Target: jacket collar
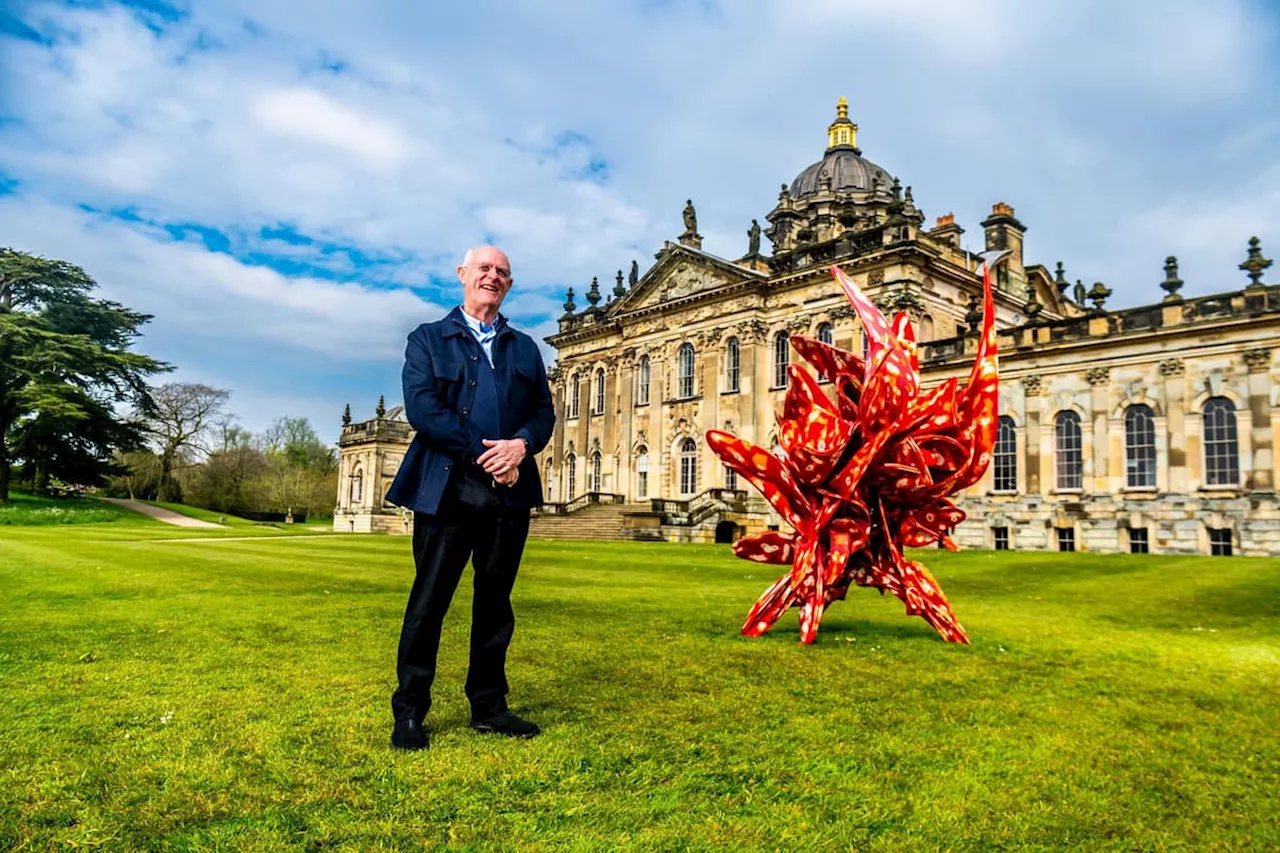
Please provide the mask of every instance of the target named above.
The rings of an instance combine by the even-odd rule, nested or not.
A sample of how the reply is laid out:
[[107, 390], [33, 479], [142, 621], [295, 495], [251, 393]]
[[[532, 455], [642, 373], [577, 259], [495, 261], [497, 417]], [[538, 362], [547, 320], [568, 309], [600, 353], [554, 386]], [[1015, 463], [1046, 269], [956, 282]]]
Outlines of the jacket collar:
[[[471, 333], [460, 305], [456, 305], [445, 317], [443, 336], [449, 337], [465, 333]], [[497, 338], [514, 333], [505, 316], [500, 311], [494, 324]]]

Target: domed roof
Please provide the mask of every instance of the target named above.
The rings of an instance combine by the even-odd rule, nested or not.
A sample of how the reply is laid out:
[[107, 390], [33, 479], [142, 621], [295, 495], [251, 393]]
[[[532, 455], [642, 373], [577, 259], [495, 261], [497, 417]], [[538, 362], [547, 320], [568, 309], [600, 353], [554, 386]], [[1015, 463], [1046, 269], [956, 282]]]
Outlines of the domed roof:
[[831, 178], [831, 189], [836, 192], [870, 191], [877, 175], [882, 186], [887, 190], [892, 184], [894, 178], [884, 169], [861, 156], [854, 147], [842, 146], [828, 150], [822, 160], [807, 167], [792, 182], [789, 192], [793, 200], [815, 195], [819, 192], [821, 178], [824, 173]]
[[794, 200], [818, 194], [824, 173], [831, 179], [831, 190], [837, 192], [865, 192], [871, 190], [876, 176], [887, 190], [894, 180], [885, 169], [861, 157], [861, 152], [857, 145], [857, 124], [848, 119], [848, 107], [846, 99], [842, 95], [837, 102], [837, 116], [828, 128], [828, 145], [823, 159], [811, 165], [801, 172], [792, 183], [789, 192]]

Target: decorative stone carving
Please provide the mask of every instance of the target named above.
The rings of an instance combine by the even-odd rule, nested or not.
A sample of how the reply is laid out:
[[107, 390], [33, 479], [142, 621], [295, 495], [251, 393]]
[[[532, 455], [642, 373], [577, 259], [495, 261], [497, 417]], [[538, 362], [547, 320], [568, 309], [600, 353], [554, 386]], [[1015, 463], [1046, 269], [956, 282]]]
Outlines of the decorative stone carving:
[[1024, 391], [1027, 396], [1037, 396], [1041, 393], [1042, 382], [1041, 377], [1037, 375], [1024, 377], [1022, 380]]
[[1271, 355], [1270, 350], [1263, 348], [1255, 348], [1244, 351], [1243, 356], [1250, 373], [1255, 373], [1264, 372], [1269, 369], [1271, 362]]
[[762, 342], [768, 339], [769, 325], [759, 320], [753, 320], [745, 323], [739, 327], [740, 333], [740, 337], [756, 342]]
[[884, 281], [884, 271], [881, 269], [875, 269], [868, 274], [867, 287], [874, 287], [882, 285]]
[[786, 328], [789, 335], [801, 335], [807, 333], [812, 319], [810, 315], [804, 315], [787, 321]]
[[699, 335], [699, 343], [703, 346], [709, 346], [717, 344], [726, 330], [722, 327], [717, 327], [711, 329], [703, 330]]
[[1160, 375], [1167, 377], [1180, 376], [1185, 373], [1185, 364], [1181, 358], [1170, 358], [1162, 361], [1159, 366]]
[[1105, 384], [1109, 381], [1109, 368], [1105, 367], [1095, 367], [1089, 369], [1086, 374], [1086, 378], [1090, 385], [1095, 386]]
[[840, 305], [831, 309], [828, 313], [829, 318], [832, 320], [847, 319], [853, 317], [855, 312], [851, 305]]

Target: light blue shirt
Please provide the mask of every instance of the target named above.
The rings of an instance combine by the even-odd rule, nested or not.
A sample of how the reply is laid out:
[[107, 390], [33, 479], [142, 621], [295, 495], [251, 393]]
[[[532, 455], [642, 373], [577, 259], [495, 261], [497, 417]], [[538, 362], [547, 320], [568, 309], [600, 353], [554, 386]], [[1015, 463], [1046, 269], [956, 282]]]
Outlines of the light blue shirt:
[[484, 323], [468, 314], [463, 308], [461, 313], [469, 329], [481, 346], [491, 367], [493, 366], [492, 353], [492, 343], [496, 335], [496, 328], [497, 322], [490, 324]]

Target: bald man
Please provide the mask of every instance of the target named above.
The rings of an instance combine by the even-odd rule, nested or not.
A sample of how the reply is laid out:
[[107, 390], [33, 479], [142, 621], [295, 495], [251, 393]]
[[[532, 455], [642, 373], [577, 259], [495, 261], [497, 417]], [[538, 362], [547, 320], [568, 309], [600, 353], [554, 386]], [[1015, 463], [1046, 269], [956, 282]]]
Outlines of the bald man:
[[499, 248], [488, 246], [469, 250], [456, 271], [462, 285], [462, 302], [441, 320], [420, 325], [409, 335], [402, 375], [405, 413], [416, 434], [388, 494], [389, 502], [414, 510], [413, 551], [416, 573], [404, 617], [397, 657], [398, 685], [391, 702], [395, 721], [390, 742], [394, 749], [418, 750], [430, 745], [424, 719], [429, 711], [442, 623], [468, 560], [473, 562], [474, 584], [470, 642], [470, 662], [465, 689], [471, 708], [471, 727], [479, 732], [526, 738], [537, 736], [540, 727], [511, 713], [507, 705], [506, 657], [515, 622], [510, 598], [530, 524], [530, 508], [542, 504], [542, 486], [533, 456], [548, 444], [556, 418], [540, 349], [530, 336], [511, 327], [499, 309], [513, 286], [510, 260]]

